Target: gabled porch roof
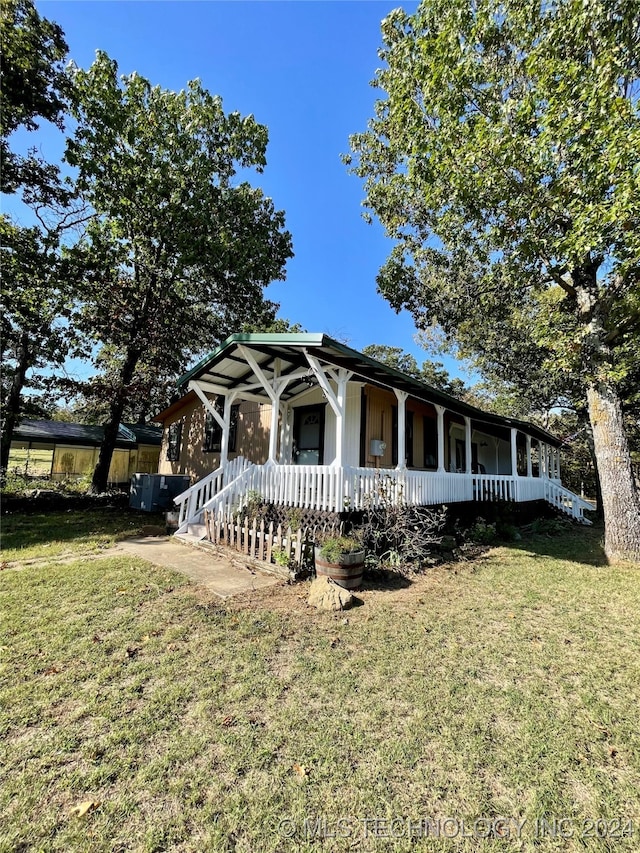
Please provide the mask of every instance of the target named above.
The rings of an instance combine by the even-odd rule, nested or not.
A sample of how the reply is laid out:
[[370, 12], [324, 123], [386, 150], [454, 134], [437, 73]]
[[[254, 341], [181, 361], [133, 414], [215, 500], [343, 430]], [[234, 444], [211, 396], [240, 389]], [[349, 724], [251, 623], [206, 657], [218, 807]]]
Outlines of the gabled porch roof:
[[550, 433], [530, 423], [485, 412], [369, 357], [321, 333], [299, 334], [233, 334], [177, 381], [179, 387], [187, 386], [191, 380], [207, 384], [214, 393], [236, 393], [241, 395], [244, 388], [254, 398], [262, 399], [266, 404], [272, 401], [263, 386], [255, 381], [255, 371], [241, 351], [249, 349], [260, 370], [266, 378], [292, 376], [291, 381], [283, 389], [281, 398], [283, 402], [294, 398], [308, 387], [309, 356], [326, 365], [347, 370], [353, 374], [353, 379], [370, 383], [387, 389], [404, 391], [412, 397], [430, 403], [440, 405], [457, 414], [500, 427], [518, 429], [552, 446], [558, 447], [563, 443]]

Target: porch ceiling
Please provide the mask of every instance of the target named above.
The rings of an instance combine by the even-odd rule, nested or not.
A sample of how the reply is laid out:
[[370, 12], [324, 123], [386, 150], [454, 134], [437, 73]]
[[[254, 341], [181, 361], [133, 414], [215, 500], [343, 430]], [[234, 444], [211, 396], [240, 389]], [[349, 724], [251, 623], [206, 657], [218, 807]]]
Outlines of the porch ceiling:
[[323, 366], [346, 368], [354, 374], [353, 380], [366, 382], [388, 389], [396, 388], [407, 392], [411, 397], [433, 404], [441, 405], [458, 414], [472, 418], [473, 422], [502, 427], [515, 427], [550, 445], [560, 446], [562, 442], [546, 431], [526, 422], [491, 414], [458, 400], [424, 383], [354, 350], [322, 334], [234, 334], [177, 381], [181, 388], [196, 380], [223, 389], [225, 393], [233, 391], [241, 393], [243, 387], [251, 384], [251, 394], [269, 403], [270, 399], [263, 387], [257, 387], [255, 374], [237, 349], [242, 346], [250, 350], [265, 377], [270, 380], [276, 375], [276, 360], [280, 360], [278, 376], [283, 377], [296, 371], [309, 369], [309, 382], [304, 377], [296, 377], [289, 382], [281, 397], [283, 402], [296, 397], [311, 384], [315, 384], [306, 353], [318, 359]]

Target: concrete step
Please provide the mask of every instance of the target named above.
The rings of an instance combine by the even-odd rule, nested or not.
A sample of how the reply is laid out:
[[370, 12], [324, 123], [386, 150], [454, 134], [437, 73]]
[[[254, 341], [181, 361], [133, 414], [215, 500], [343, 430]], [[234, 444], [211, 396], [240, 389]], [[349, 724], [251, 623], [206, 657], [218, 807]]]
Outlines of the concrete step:
[[207, 538], [207, 532], [205, 524], [200, 523], [189, 523], [187, 527], [187, 533], [194, 538], [200, 540]]

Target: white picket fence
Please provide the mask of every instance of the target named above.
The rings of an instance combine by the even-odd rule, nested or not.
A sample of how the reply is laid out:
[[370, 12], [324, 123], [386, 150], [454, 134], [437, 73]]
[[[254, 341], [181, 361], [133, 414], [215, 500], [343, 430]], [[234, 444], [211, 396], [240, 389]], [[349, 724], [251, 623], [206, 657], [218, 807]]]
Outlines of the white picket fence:
[[253, 464], [239, 456], [223, 470], [219, 469], [174, 499], [180, 510], [178, 533], [186, 530], [189, 523], [202, 522], [205, 512], [231, 514], [246, 502], [249, 492], [257, 492], [265, 502], [285, 506], [340, 512], [347, 510], [357, 510], [387, 502], [428, 506], [473, 501], [517, 501], [546, 500], [559, 510], [580, 521], [584, 521], [583, 511], [590, 508], [588, 504], [554, 480], [503, 475], [483, 475], [367, 468], [305, 465]]

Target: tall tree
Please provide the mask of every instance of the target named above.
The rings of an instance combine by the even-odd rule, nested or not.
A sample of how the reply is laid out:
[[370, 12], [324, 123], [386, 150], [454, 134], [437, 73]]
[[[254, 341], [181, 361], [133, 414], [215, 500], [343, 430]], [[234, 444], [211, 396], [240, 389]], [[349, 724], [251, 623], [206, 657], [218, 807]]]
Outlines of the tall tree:
[[26, 386], [37, 391], [45, 390], [52, 379], [48, 373], [52, 366], [60, 368], [74, 343], [69, 324], [71, 305], [70, 280], [66, 272], [56, 238], [44, 237], [38, 228], [27, 228], [14, 225], [8, 218], [0, 216], [0, 235], [2, 266], [1, 296], [3, 308], [1, 327], [2, 383], [2, 421], [0, 470], [6, 472], [14, 427], [24, 406], [23, 392]]
[[19, 128], [37, 131], [39, 119], [45, 119], [62, 129], [69, 88], [63, 65], [67, 50], [63, 32], [58, 25], [40, 16], [30, 0], [3, 0], [0, 10], [0, 44], [2, 55], [0, 70], [0, 184], [3, 193], [21, 193], [23, 200], [41, 216], [46, 208], [53, 215], [52, 228], [23, 227], [5, 216], [0, 217], [0, 237], [2, 245], [2, 426], [0, 473], [5, 474], [14, 425], [29, 400], [25, 400], [25, 389], [40, 390], [49, 382], [41, 368], [60, 367], [72, 343], [68, 321], [69, 284], [61, 274], [60, 232], [75, 221], [70, 206], [74, 194], [60, 179], [58, 166], [44, 162], [32, 152], [25, 156], [10, 150], [10, 135]]
[[465, 386], [463, 380], [456, 378], [452, 379], [440, 361], [425, 361], [420, 368], [414, 356], [398, 347], [376, 344], [370, 344], [361, 351], [366, 355], [408, 375], [420, 380], [440, 390], [459, 398], [463, 397], [465, 393]]
[[40, 16], [31, 0], [3, 0], [0, 9], [0, 45], [2, 53], [2, 62], [0, 66], [0, 127], [1, 135], [0, 152], [2, 160], [0, 183], [2, 192], [11, 193], [23, 185], [57, 186], [57, 171], [32, 155], [25, 157], [10, 151], [8, 138], [19, 126], [31, 131], [38, 129], [38, 118], [46, 119], [62, 129], [69, 81], [64, 69], [64, 61], [68, 50], [62, 29], [56, 24]]
[[100, 357], [109, 365], [110, 399], [103, 443], [93, 478], [93, 490], [104, 489], [119, 425], [125, 407], [135, 401], [138, 376], [153, 368], [158, 376], [176, 375], [193, 356], [208, 350], [225, 335], [250, 321], [265, 322], [266, 315], [274, 316], [276, 306], [264, 300], [264, 289], [273, 279], [284, 278], [284, 263], [292, 255], [290, 234], [284, 230], [284, 216], [258, 188], [234, 180], [238, 168], [264, 170], [268, 130], [251, 116], [223, 112], [221, 99], [210, 94], [195, 80], [183, 92], [162, 91], [137, 74], [118, 78], [117, 63], [100, 51], [89, 71], [74, 70], [76, 132], [67, 145], [65, 160], [77, 170], [77, 188], [96, 213], [76, 254], [94, 265], [86, 280], [82, 325], [102, 349]]
[[381, 291], [396, 309], [407, 306], [423, 329], [438, 322], [451, 338], [471, 342], [504, 326], [510, 331], [500, 344], [508, 350], [517, 337], [549, 352], [544, 369], [579, 376], [590, 419], [602, 488], [607, 557], [640, 560], [640, 500], [633, 479], [621, 405], [620, 382], [632, 367], [632, 351], [640, 336], [640, 116], [639, 112], [640, 10], [639, 0], [555, 0], [542, 4], [537, 0], [428, 0], [412, 16], [398, 9], [382, 22], [384, 66], [373, 83], [384, 92], [367, 132], [352, 137], [356, 173], [366, 180], [367, 203], [397, 243], [377, 280]]

